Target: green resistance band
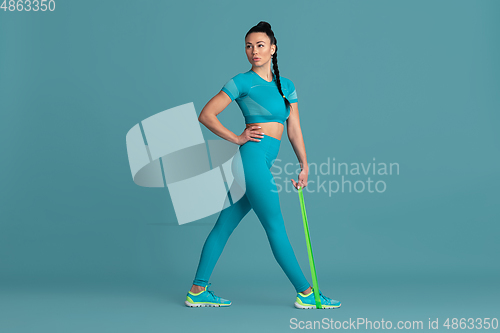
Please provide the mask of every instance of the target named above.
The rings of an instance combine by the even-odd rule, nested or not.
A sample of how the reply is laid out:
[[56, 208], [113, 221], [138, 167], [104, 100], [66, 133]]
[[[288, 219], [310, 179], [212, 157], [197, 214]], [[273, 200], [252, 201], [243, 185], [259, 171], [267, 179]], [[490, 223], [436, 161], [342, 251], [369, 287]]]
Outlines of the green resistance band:
[[318, 285], [317, 277], [316, 273], [311, 244], [308, 225], [305, 205], [303, 195], [302, 189], [299, 185], [298, 190], [301, 208], [304, 227], [307, 246], [309, 260], [311, 271], [313, 283], [313, 291], [315, 299], [317, 309], [322, 309], [319, 292]]

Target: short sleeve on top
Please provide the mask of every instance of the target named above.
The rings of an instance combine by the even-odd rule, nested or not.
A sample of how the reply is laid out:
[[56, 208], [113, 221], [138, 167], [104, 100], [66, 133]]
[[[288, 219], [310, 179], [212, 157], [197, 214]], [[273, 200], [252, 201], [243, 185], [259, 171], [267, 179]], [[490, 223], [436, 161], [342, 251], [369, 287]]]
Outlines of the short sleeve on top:
[[244, 95], [246, 90], [245, 87], [246, 87], [244, 79], [246, 79], [240, 74], [238, 74], [231, 79], [223, 86], [221, 90], [225, 92], [231, 99], [231, 101], [232, 101]]
[[288, 80], [288, 94], [287, 98], [290, 103], [293, 103], [298, 102], [296, 90], [294, 85], [292, 81], [290, 80]]

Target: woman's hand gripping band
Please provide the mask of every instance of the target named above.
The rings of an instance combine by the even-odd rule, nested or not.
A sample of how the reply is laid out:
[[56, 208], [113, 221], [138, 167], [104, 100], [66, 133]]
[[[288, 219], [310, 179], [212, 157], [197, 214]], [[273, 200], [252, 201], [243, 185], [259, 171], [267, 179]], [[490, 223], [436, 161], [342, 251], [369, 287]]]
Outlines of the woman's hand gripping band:
[[291, 179], [291, 181], [295, 188], [298, 189], [299, 185], [302, 189], [303, 188], [307, 186], [308, 172], [308, 170], [303, 168], [301, 172], [299, 173], [298, 178], [298, 182], [297, 182], [293, 179]]

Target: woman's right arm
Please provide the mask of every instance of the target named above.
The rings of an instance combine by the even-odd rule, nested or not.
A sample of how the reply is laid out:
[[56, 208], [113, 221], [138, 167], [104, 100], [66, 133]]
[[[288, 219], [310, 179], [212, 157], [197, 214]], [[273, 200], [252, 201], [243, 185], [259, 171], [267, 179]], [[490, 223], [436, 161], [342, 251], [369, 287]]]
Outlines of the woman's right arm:
[[249, 140], [257, 141], [252, 138], [251, 135], [256, 135], [253, 132], [257, 130], [261, 126], [253, 126], [245, 129], [245, 130], [241, 135], [237, 135], [222, 125], [222, 123], [218, 120], [217, 115], [223, 111], [231, 102], [231, 99], [225, 92], [221, 91], [211, 99], [204, 107], [199, 115], [198, 120], [212, 132], [220, 137], [238, 145], [242, 145]]

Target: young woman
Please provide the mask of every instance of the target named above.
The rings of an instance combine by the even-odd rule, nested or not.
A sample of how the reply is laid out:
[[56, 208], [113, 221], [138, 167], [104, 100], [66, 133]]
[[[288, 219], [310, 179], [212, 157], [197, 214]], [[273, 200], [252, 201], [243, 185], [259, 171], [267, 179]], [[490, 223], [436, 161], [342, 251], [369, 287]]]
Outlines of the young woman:
[[[237, 186], [245, 183], [245, 194], [232, 205], [221, 211], [217, 221], [205, 242], [191, 290], [188, 292], [185, 304], [190, 307], [211, 306], [229, 306], [232, 302], [217, 296], [210, 290], [208, 280], [219, 257], [230, 235], [247, 213], [253, 209], [264, 227], [275, 258], [297, 291], [295, 306], [299, 308], [316, 308], [313, 291], [301, 270], [289, 241], [281, 212], [278, 191], [270, 170], [279, 151], [285, 120], [287, 125], [287, 134], [302, 168], [297, 181], [291, 180], [295, 188], [307, 186], [308, 170], [305, 148], [299, 121], [296, 90], [292, 81], [279, 75], [277, 60], [277, 41], [269, 23], [262, 21], [247, 32], [245, 39], [246, 55], [252, 66], [250, 70], [235, 76], [225, 84], [221, 91], [206, 104], [199, 117], [199, 121], [215, 134], [238, 145], [241, 166], [232, 165], [236, 180], [232, 185]], [[244, 115], [246, 127], [242, 134], [238, 136], [226, 128], [216, 118], [233, 100], [237, 102]], [[323, 308], [339, 308], [341, 303], [324, 296], [319, 290]], [[274, 73], [269, 69], [272, 61]]]

